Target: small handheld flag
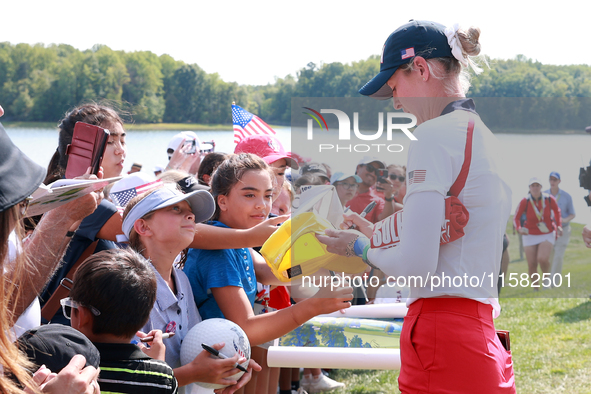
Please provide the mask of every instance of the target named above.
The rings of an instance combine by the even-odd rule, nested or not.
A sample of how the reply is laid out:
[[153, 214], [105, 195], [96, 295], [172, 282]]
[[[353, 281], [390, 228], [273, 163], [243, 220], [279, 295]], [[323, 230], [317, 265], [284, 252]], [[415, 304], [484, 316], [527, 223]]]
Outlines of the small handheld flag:
[[274, 135], [277, 133], [261, 119], [257, 116], [252, 114], [240, 107], [233, 104], [232, 107], [233, 127], [234, 133], [234, 141], [237, 145], [242, 139], [252, 135]]
[[157, 180], [152, 182], [132, 188], [124, 190], [117, 192], [111, 192], [110, 195], [111, 198], [116, 205], [121, 207], [125, 207], [130, 200], [134, 197], [141, 194], [152, 190], [159, 187], [163, 184], [162, 180]]

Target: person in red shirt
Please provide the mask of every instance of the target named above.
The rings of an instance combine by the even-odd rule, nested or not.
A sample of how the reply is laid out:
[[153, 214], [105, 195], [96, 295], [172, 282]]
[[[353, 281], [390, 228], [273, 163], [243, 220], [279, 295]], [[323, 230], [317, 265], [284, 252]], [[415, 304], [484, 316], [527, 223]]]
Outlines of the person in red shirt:
[[354, 212], [361, 214], [366, 207], [373, 201], [378, 204], [367, 214], [365, 218], [373, 223], [375, 223], [385, 217], [390, 215], [394, 212], [391, 204], [387, 204], [388, 208], [387, 211], [392, 210], [392, 212], [384, 212], [385, 202], [372, 188], [375, 184], [377, 180], [377, 169], [383, 169], [386, 167], [383, 162], [376, 158], [365, 156], [359, 163], [356, 170], [356, 174], [362, 181], [359, 185], [357, 193], [346, 205]]
[[[542, 279], [538, 276], [538, 263], [543, 273], [550, 273], [550, 256], [556, 237], [562, 234], [561, 214], [555, 198], [551, 195], [542, 192], [542, 185], [540, 180], [534, 177], [530, 179], [528, 196], [523, 199], [518, 206], [514, 218], [514, 225], [518, 232], [522, 234], [523, 244], [528, 264], [528, 272], [534, 283], [539, 286], [544, 284]], [[525, 215], [525, 222], [521, 223], [522, 215]], [[552, 218], [551, 211], [553, 212], [554, 221]]]

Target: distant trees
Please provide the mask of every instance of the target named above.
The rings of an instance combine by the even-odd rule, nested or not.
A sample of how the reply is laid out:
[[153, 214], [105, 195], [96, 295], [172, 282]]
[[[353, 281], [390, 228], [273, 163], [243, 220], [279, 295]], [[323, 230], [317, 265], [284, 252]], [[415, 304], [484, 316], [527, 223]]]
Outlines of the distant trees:
[[[132, 113], [135, 121], [148, 123], [167, 122], [213, 124], [231, 124], [230, 106], [233, 101], [271, 123], [290, 124], [292, 97], [359, 97], [358, 89], [379, 71], [379, 56], [374, 56], [351, 64], [333, 63], [317, 65], [311, 62], [294, 76], [290, 75], [263, 86], [247, 86], [223, 81], [218, 74], [208, 74], [195, 64], [186, 64], [167, 55], [158, 56], [148, 51], [133, 52], [113, 51], [108, 46], [98, 45], [89, 50], [81, 51], [68, 45], [45, 45], [12, 44], [4, 42], [0, 44], [0, 101], [6, 110], [5, 120], [56, 121], [69, 109], [84, 101], [105, 99], [122, 105]], [[591, 98], [591, 67], [587, 65], [567, 66], [544, 65], [521, 55], [509, 60], [488, 59], [490, 66], [480, 75], [473, 78], [469, 96], [498, 98], [517, 97], [536, 97], [541, 101], [523, 100], [517, 105], [499, 100], [490, 102], [483, 114], [493, 122], [520, 127], [552, 127], [552, 118], [569, 116], [568, 122], [574, 128], [587, 121], [580, 118], [587, 111], [589, 101], [576, 98]], [[521, 125], [511, 116], [521, 116]]]

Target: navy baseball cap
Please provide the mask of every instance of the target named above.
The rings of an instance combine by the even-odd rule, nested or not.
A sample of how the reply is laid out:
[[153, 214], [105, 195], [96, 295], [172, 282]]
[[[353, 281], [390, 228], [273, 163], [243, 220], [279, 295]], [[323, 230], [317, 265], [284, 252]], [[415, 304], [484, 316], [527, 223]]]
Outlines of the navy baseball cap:
[[558, 179], [559, 181], [561, 178], [559, 173], [554, 171], [555, 172], [551, 172], [549, 176], [550, 177], [554, 177]]
[[46, 170], [24, 154], [11, 140], [0, 123], [0, 212], [2, 212], [26, 199], [37, 190], [42, 183], [46, 174]]
[[83, 334], [72, 327], [59, 324], [47, 324], [27, 331], [17, 340], [17, 344], [32, 362], [38, 366], [44, 365], [53, 372], [58, 373], [65, 367], [76, 354], [82, 354], [86, 359], [86, 366], [92, 366], [98, 369], [100, 361], [100, 353], [92, 342]]
[[416, 56], [421, 56], [425, 59], [443, 57], [452, 57], [451, 47], [449, 46], [447, 37], [445, 33], [445, 26], [434, 22], [426, 21], [418, 21], [412, 20], [394, 31], [388, 38], [383, 47], [380, 68], [380, 72], [371, 80], [364, 85], [359, 91], [360, 94], [383, 100], [391, 98], [393, 93], [390, 87], [386, 83], [399, 67], [409, 62]]

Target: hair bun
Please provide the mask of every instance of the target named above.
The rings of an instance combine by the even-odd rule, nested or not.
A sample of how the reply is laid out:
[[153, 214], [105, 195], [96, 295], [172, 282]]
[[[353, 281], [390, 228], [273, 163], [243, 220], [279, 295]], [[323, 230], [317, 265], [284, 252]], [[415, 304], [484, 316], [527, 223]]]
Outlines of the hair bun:
[[471, 27], [466, 31], [462, 30], [458, 31], [458, 36], [462, 47], [462, 51], [466, 54], [470, 56], [476, 56], [480, 54], [481, 50], [481, 46], [479, 42], [480, 30], [478, 27]]

